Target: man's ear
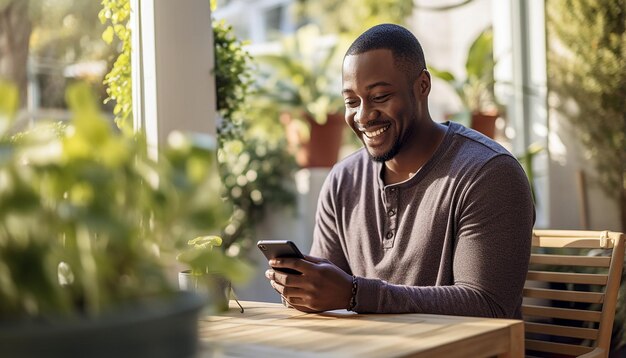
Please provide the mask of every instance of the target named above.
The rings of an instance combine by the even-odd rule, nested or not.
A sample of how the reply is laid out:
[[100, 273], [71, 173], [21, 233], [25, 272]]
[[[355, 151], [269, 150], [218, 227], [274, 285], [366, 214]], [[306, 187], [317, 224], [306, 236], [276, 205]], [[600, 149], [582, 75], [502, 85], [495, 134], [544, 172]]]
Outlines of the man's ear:
[[421, 98], [428, 97], [431, 87], [431, 77], [429, 72], [425, 68], [418, 76], [414, 83], [414, 87], [413, 89], [416, 96]]

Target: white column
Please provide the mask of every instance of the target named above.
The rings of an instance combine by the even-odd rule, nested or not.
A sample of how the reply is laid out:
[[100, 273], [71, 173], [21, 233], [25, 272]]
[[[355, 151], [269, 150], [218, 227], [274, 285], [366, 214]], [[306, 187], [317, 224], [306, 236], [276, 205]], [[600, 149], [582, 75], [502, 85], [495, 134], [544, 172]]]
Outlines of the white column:
[[149, 147], [154, 151], [165, 142], [169, 133], [175, 130], [216, 135], [216, 115], [215, 82], [212, 70], [214, 65], [213, 35], [211, 23], [210, 3], [206, 0], [187, 0], [183, 1], [159, 0], [145, 1], [131, 0], [133, 40], [132, 47], [133, 108], [135, 130], [145, 130]]

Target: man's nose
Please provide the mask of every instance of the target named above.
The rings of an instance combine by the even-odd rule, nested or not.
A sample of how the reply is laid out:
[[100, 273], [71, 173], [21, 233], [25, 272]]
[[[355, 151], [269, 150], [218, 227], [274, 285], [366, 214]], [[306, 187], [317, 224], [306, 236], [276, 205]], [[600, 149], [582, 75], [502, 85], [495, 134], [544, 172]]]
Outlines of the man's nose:
[[377, 110], [365, 107], [366, 106], [360, 106], [354, 118], [355, 123], [359, 126], [361, 127], [365, 127], [369, 121], [371, 121], [377, 118], [379, 114]]

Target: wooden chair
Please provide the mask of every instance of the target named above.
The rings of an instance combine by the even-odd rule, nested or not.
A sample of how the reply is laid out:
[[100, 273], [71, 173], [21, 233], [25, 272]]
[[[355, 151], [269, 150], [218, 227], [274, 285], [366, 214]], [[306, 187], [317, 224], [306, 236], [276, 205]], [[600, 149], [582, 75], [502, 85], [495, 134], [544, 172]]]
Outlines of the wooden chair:
[[533, 234], [531, 259], [524, 292], [523, 312], [525, 324], [525, 341], [526, 353], [531, 356], [541, 356], [545, 354], [551, 357], [578, 356], [589, 357], [608, 357], [611, 335], [624, 258], [624, 234], [604, 231], [535, 230]]

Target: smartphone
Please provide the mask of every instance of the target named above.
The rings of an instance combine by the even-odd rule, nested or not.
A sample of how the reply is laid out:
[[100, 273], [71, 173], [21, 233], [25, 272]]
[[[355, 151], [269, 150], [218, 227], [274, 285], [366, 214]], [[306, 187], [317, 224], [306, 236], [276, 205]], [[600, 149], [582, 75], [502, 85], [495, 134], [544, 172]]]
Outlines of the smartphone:
[[[257, 242], [257, 246], [265, 256], [268, 260], [276, 258], [286, 257], [291, 258], [297, 258], [304, 259], [304, 256], [293, 242], [288, 240], [262, 240]], [[295, 270], [287, 268], [273, 268], [277, 271], [294, 274], [302, 274]]]

